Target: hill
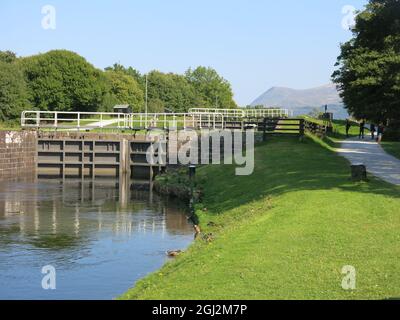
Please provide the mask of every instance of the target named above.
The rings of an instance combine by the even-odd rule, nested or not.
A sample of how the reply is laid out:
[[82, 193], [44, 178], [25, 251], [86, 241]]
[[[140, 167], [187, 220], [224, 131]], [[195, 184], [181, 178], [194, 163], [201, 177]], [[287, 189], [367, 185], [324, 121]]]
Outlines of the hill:
[[318, 87], [304, 90], [299, 90], [283, 87], [273, 87], [265, 92], [251, 103], [251, 106], [256, 106], [261, 105], [271, 107], [284, 107], [293, 110], [295, 115], [308, 114], [316, 108], [323, 111], [323, 105], [328, 105], [328, 111], [335, 113], [335, 118], [342, 119], [348, 117], [348, 114], [343, 104], [335, 85], [333, 84], [329, 84]]

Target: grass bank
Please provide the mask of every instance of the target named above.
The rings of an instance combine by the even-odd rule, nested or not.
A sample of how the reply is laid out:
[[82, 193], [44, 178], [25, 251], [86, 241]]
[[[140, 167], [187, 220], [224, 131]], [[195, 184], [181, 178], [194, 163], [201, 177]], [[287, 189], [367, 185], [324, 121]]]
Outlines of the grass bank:
[[21, 130], [20, 124], [17, 122], [1, 122], [0, 120], [0, 130], [8, 130], [17, 131]]
[[383, 149], [390, 154], [400, 159], [400, 142], [386, 142], [386, 141], [382, 143], [382, 145]]
[[[135, 287], [123, 295], [122, 299], [348, 299], [379, 299], [400, 296], [400, 276], [398, 260], [400, 253], [400, 213], [400, 189], [375, 179], [367, 183], [354, 183], [349, 180], [349, 167], [346, 161], [321, 145], [319, 140], [306, 139], [302, 144], [297, 139], [277, 138], [257, 147], [255, 173], [247, 177], [235, 176], [233, 166], [211, 166], [200, 168], [198, 174], [203, 182], [204, 198], [202, 206], [197, 208], [203, 230], [213, 241], [197, 240], [185, 253], [156, 272], [138, 282]], [[357, 288], [354, 292], [342, 290], [342, 266], [353, 265], [357, 271]]]

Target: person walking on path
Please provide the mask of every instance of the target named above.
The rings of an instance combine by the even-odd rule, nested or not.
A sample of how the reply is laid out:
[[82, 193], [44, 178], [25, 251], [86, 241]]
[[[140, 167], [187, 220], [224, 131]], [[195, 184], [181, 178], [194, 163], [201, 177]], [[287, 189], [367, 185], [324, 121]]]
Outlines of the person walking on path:
[[375, 124], [372, 123], [370, 126], [371, 138], [371, 140], [374, 140], [375, 138], [376, 128]]
[[377, 140], [378, 144], [381, 144], [384, 132], [385, 129], [383, 124], [381, 122], [378, 127], [378, 133]]
[[349, 135], [349, 131], [351, 127], [351, 123], [349, 119], [346, 119], [346, 136], [348, 139]]
[[363, 119], [360, 124], [359, 140], [360, 139], [364, 139], [365, 127], [365, 122]]

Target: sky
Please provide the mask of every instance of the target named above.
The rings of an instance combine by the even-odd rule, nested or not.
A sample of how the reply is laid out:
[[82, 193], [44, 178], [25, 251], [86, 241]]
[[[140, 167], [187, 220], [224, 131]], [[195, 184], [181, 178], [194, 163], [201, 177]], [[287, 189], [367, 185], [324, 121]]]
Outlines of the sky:
[[[138, 69], [142, 74], [157, 69], [163, 72], [182, 73], [189, 68], [201, 65], [213, 67], [231, 83], [238, 105], [247, 105], [272, 86], [281, 86], [303, 89], [319, 86], [329, 83], [336, 59], [340, 51], [340, 44], [350, 39], [352, 33], [341, 25], [348, 20], [349, 13], [343, 13], [343, 8], [348, 5], [361, 10], [367, 0], [214, 0], [88, 0], [84, 1], [72, 0], [0, 0], [0, 50], [12, 50], [22, 57], [56, 49], [65, 49], [77, 52], [98, 68], [104, 68], [117, 62]], [[55, 15], [49, 15], [49, 11], [42, 11], [43, 7], [49, 5], [55, 9]]]

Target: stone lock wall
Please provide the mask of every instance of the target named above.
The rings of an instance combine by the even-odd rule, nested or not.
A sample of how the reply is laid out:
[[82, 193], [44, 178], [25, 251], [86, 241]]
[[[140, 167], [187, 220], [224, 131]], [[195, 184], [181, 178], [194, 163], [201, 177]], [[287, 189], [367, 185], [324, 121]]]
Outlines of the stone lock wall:
[[37, 133], [33, 131], [0, 131], [0, 180], [9, 180], [29, 176], [34, 176], [36, 171], [37, 143]]

